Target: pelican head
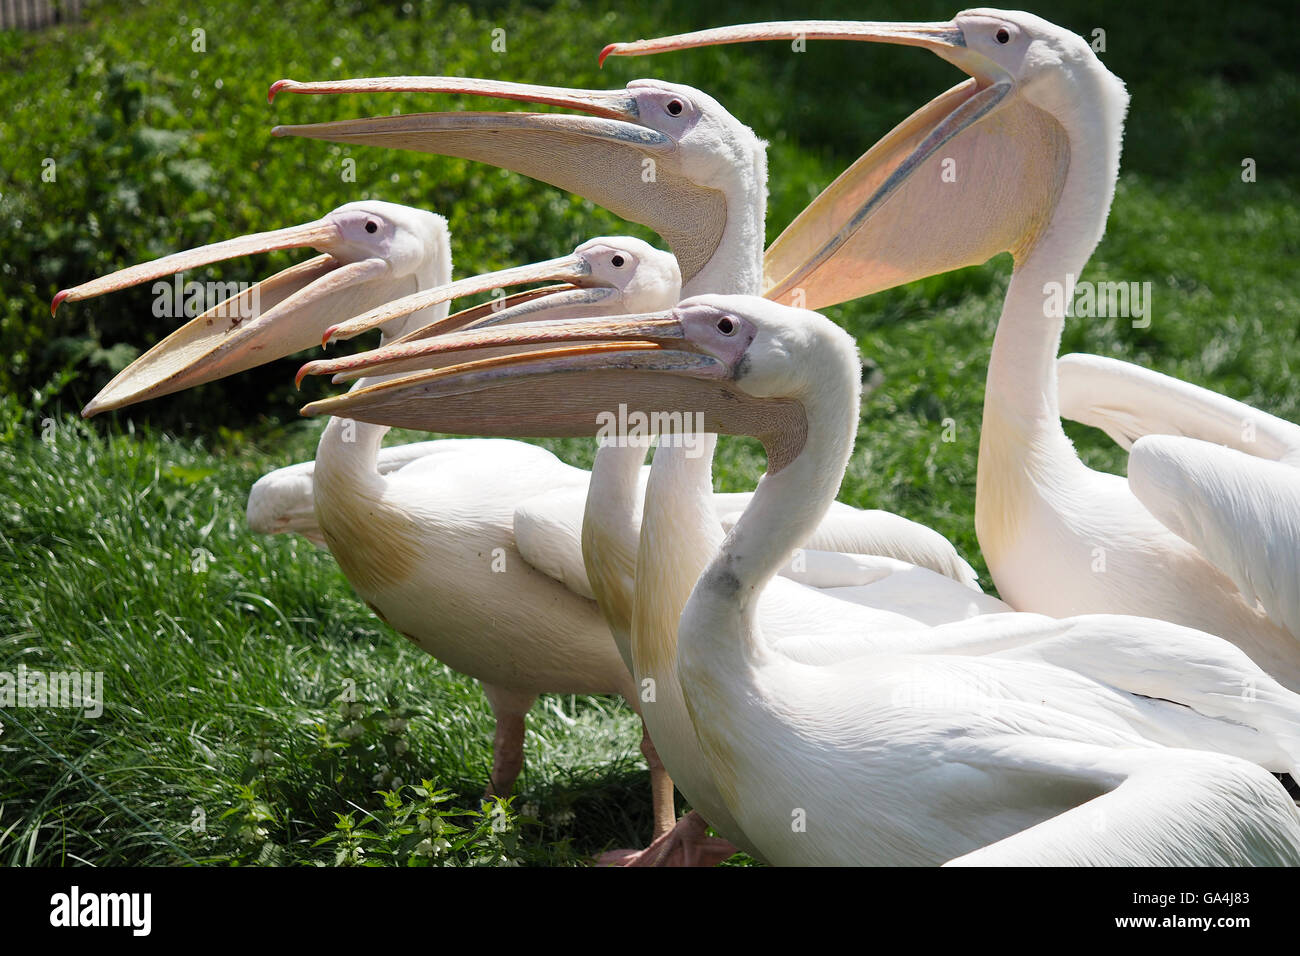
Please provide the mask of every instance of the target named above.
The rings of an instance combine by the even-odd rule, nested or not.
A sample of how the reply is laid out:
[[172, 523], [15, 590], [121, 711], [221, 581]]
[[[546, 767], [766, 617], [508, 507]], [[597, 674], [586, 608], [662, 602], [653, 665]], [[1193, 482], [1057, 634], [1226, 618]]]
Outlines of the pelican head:
[[[304, 415], [336, 415], [375, 423], [462, 434], [509, 436], [593, 436], [619, 404], [651, 416], [678, 413], [695, 417], [699, 431], [756, 437], [768, 447], [770, 473], [777, 471], [799, 454], [807, 431], [806, 405], [835, 410], [850, 426], [856, 421], [859, 380], [856, 347], [851, 337], [818, 314], [750, 296], [703, 295], [687, 299], [671, 310], [578, 321], [564, 319], [453, 333], [436, 339], [436, 358], [460, 357], [454, 364], [386, 381], [305, 406]], [[512, 353], [476, 360], [476, 351], [509, 347]], [[307, 374], [331, 371], [315, 362], [304, 370]]]
[[[139, 264], [57, 293], [51, 310], [63, 303], [79, 301], [237, 257], [281, 249], [314, 248], [323, 254], [225, 297], [164, 339], [116, 376], [81, 412], [86, 417], [185, 389], [252, 368], [318, 344], [325, 329], [384, 302], [450, 280], [450, 242], [446, 219], [433, 213], [379, 200], [344, 204], [318, 220], [301, 225], [215, 243]], [[384, 333], [391, 338], [434, 317], [424, 313], [384, 326]]]
[[[456, 298], [488, 292], [501, 293], [512, 286], [541, 281], [557, 281], [561, 284], [495, 298], [490, 302], [436, 320], [374, 350], [331, 360], [312, 361], [299, 370], [298, 383], [306, 374], [332, 374], [336, 383], [352, 380], [364, 375], [389, 375], [454, 361], [455, 344], [448, 345], [448, 333], [561, 317], [568, 320], [649, 311], [677, 299], [682, 281], [675, 258], [639, 239], [623, 236], [594, 238], [579, 245], [571, 255], [452, 282], [389, 302], [327, 331], [327, 338], [346, 338], [427, 310], [433, 305]], [[436, 357], [445, 353], [450, 357], [441, 361]]]
[[[974, 8], [945, 23], [884, 23], [841, 21], [788, 21], [736, 26], [608, 46], [602, 56], [643, 54], [701, 46], [762, 40], [837, 39], [903, 44], [927, 49], [968, 73], [969, 79], [932, 100], [884, 137], [815, 200], [768, 250], [765, 263], [767, 295], [782, 301], [799, 300], [817, 309], [932, 274], [978, 263], [1006, 250], [1019, 260], [1042, 240], [1068, 175], [1096, 178], [1090, 194], [1104, 196], [1087, 219], [1061, 224], [1061, 228], [1092, 230], [1099, 240], [1114, 189], [1127, 96], [1121, 81], [1108, 71], [1082, 38], [1032, 14]], [[1102, 150], [1101, 162], [1074, 162], [1082, 149]]]
[[654, 229], [669, 243], [679, 262], [684, 281], [690, 281], [717, 251], [728, 223], [728, 197], [765, 204], [765, 144], [709, 95], [690, 87], [657, 80], [636, 80], [620, 90], [597, 91], [454, 77], [391, 77], [322, 82], [277, 81], [269, 93], [327, 94], [393, 92], [467, 94], [566, 108], [575, 113], [489, 112], [462, 111], [388, 116], [275, 128], [274, 135], [307, 137], [342, 143], [383, 146], [465, 158], [505, 168], [583, 196], [622, 217]]

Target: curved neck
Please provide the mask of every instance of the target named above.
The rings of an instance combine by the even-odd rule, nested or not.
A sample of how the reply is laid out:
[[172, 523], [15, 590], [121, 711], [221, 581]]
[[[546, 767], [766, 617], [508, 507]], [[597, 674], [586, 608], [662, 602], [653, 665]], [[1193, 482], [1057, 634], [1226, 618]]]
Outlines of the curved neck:
[[726, 200], [727, 222], [714, 254], [698, 273], [684, 283], [681, 290], [681, 299], [707, 293], [761, 295], [763, 274], [762, 266], [765, 243], [765, 216], [767, 196], [766, 146], [760, 144], [754, 150], [747, 165], [737, 163], [723, 190]]
[[1033, 433], [1063, 435], [1059, 418], [1055, 365], [1065, 320], [1064, 306], [1073, 299], [1075, 285], [1103, 233], [1117, 179], [1119, 143], [1123, 123], [1117, 123], [1113, 133], [1098, 133], [1095, 129], [1104, 110], [1085, 118], [1078, 110], [1053, 114], [1066, 133], [1069, 155], [1065, 179], [1047, 227], [1034, 243], [1018, 255], [995, 335], [987, 379], [986, 411], [992, 403], [998, 412]]
[[[859, 368], [857, 364], [840, 380], [833, 361], [817, 362], [822, 381], [785, 405], [784, 420], [767, 445], [770, 470], [760, 481], [749, 504], [701, 577], [691, 599], [692, 609], [714, 620], [740, 619], [739, 644], [716, 650], [730, 655], [738, 652], [750, 660], [762, 653], [753, 616], [757, 598], [798, 547], [814, 533], [835, 499], [854, 444], [860, 407]], [[724, 644], [701, 633], [696, 643]]]
[[[840, 408], [820, 408], [813, 402], [801, 402], [807, 425], [806, 437], [799, 453], [780, 470], [771, 470], [761, 478], [748, 507], [743, 512], [701, 581], [701, 585], [723, 592], [731, 592], [744, 611], [802, 543], [811, 537], [835, 500], [852, 450], [859, 402], [843, 400]], [[769, 444], [769, 459], [773, 458], [773, 446]]]

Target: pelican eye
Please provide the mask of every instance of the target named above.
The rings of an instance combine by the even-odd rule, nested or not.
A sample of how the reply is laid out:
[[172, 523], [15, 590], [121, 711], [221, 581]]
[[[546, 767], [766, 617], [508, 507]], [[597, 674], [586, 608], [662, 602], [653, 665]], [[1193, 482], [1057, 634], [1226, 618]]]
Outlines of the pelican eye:
[[364, 227], [366, 232], [372, 234], [378, 232], [378, 224], [373, 220], [368, 220]]
[[999, 28], [996, 33], [995, 36], [996, 41], [1000, 44], [1005, 44], [1009, 42], [1010, 38], [1010, 32], [1005, 28]]
[[666, 104], [666, 109], [669, 114], [675, 116], [679, 115], [683, 112], [684, 106], [681, 100], [677, 99], [673, 99]]
[[616, 254], [611, 259], [611, 264], [616, 268], [621, 268], [625, 262], [624, 256]]
[[728, 316], [722, 316], [715, 325], [720, 333], [726, 336], [731, 336], [735, 334], [737, 326], [734, 320]]

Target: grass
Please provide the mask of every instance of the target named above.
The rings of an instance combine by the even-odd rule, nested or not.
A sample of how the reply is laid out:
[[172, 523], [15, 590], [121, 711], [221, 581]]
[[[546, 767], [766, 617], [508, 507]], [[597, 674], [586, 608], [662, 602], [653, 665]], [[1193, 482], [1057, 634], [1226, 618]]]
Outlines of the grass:
[[[792, 14], [723, 0], [702, 16], [684, 1], [589, 12], [576, 3], [388, 6], [318, 0], [290, 6], [231, 0], [203, 12], [209, 52], [189, 56], [192, 10], [165, 3], [93, 6], [84, 25], [27, 35], [0, 34], [0, 88], [12, 109], [0, 118], [0, 277], [0, 329], [11, 357], [0, 407], [0, 669], [103, 670], [106, 712], [94, 721], [57, 708], [13, 709], [0, 717], [0, 862], [9, 864], [242, 863], [575, 863], [604, 847], [640, 844], [649, 830], [649, 801], [634, 718], [605, 698], [548, 698], [530, 715], [525, 769], [505, 827], [477, 801], [490, 763], [491, 718], [477, 686], [400, 641], [357, 601], [329, 555], [298, 539], [251, 537], [242, 521], [245, 491], [263, 471], [311, 456], [319, 425], [296, 421], [287, 363], [86, 426], [69, 415], [129, 356], [165, 331], [142, 294], [111, 297], [49, 317], [44, 305], [56, 289], [142, 258], [244, 232], [308, 220], [343, 202], [368, 196], [451, 211], [459, 275], [562, 253], [592, 234], [644, 231], [546, 187], [470, 164], [413, 155], [269, 140], [267, 126], [430, 105], [414, 96], [379, 103], [301, 99], [267, 108], [262, 97], [270, 80], [438, 71], [607, 88], [642, 75], [704, 87], [771, 142], [771, 236], [880, 133], [953, 80], [953, 71], [915, 51], [815, 43], [799, 58], [774, 43], [593, 65], [605, 41]], [[1113, 319], [1070, 322], [1062, 351], [1088, 351], [1144, 363], [1298, 421], [1300, 398], [1293, 386], [1300, 299], [1290, 267], [1300, 253], [1300, 133], [1294, 123], [1300, 92], [1284, 31], [1268, 32], [1265, 6], [1238, 5], [1227, 23], [1214, 2], [1184, 4], [1176, 17], [1135, 5], [1070, 2], [1038, 11], [1081, 32], [1105, 25], [1108, 63], [1133, 92], [1120, 184], [1108, 230], [1085, 278], [1154, 283], [1151, 327]], [[920, 519], [950, 537], [983, 573], [971, 520], [984, 371], [1011, 263], [999, 260], [831, 310], [880, 369], [840, 499]], [[754, 444], [731, 440], [719, 449], [717, 485], [750, 488], [764, 467]], [[945, 4], [826, 4], [819, 17], [943, 18]], [[1124, 456], [1097, 432], [1071, 427], [1086, 462], [1122, 473]], [[288, 262], [276, 256], [213, 277], [250, 279]], [[588, 443], [551, 443], [566, 461], [590, 463]], [[490, 52], [489, 30], [506, 26], [511, 54]], [[341, 182], [338, 161], [356, 158], [359, 182]], [[1258, 182], [1241, 182], [1241, 158], [1257, 159]], [[58, 157], [57, 182], [41, 181], [43, 157]]]
[[[356, 601], [330, 556], [298, 538], [253, 539], [242, 520], [246, 488], [273, 460], [242, 443], [233, 455], [200, 442], [126, 433], [104, 435], [68, 417], [45, 431], [45, 440], [23, 436], [0, 446], [0, 577], [4, 581], [0, 670], [103, 670], [106, 705], [98, 720], [54, 708], [10, 709], [0, 746], [0, 861], [9, 864], [231, 862], [256, 860], [273, 845], [275, 862], [333, 861], [337, 845], [312, 846], [335, 831], [336, 814], [379, 814], [369, 829], [387, 832], [380, 790], [429, 780], [431, 790], [445, 789], [460, 826], [475, 812], [490, 763], [491, 718], [475, 682], [408, 648]], [[634, 845], [649, 825], [636, 719], [622, 704], [604, 698], [547, 698], [529, 717], [526, 767], [510, 812], [541, 823], [514, 822], [509, 852], [491, 830], [453, 858], [458, 862], [569, 862], [613, 844]], [[305, 431], [289, 440], [304, 455], [311, 446]], [[247, 809], [254, 800], [259, 816], [251, 841]], [[420, 802], [408, 785], [404, 803]]]

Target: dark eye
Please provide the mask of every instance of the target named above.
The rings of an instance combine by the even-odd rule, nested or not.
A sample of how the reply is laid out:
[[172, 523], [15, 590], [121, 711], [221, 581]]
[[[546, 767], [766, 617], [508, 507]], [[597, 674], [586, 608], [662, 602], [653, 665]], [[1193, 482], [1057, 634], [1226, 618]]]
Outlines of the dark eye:
[[731, 336], [735, 334], [736, 330], [736, 324], [732, 318], [728, 316], [723, 316], [718, 321], [716, 325], [719, 332], [726, 336]]
[[378, 224], [373, 220], [368, 220], [364, 227], [366, 232], [372, 234], [378, 231]]
[[1008, 30], [1004, 28], [999, 28], [996, 33], [995, 36], [996, 41], [1000, 44], [1005, 44], [1009, 42], [1010, 38], [1010, 34]]
[[676, 116], [681, 114], [684, 108], [683, 102], [677, 99], [673, 99], [667, 103], [666, 108], [667, 112], [671, 115]]
[[623, 256], [615, 254], [611, 259], [611, 264], [616, 268], [621, 268], [624, 264], [625, 261]]

